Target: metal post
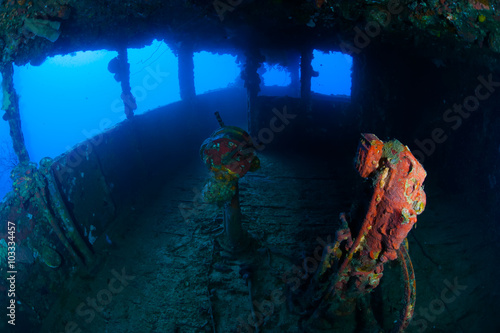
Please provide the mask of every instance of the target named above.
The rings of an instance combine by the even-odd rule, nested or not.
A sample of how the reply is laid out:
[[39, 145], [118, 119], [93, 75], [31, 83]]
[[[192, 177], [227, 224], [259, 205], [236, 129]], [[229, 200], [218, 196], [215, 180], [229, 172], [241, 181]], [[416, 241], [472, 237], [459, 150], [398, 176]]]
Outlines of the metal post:
[[3, 119], [9, 122], [10, 134], [12, 139], [14, 151], [16, 154], [20, 163], [29, 162], [30, 158], [25, 145], [24, 137], [22, 131], [19, 107], [19, 98], [15, 90], [13, 80], [13, 63], [8, 63], [0, 68], [3, 79], [2, 85], [3, 93], [3, 101], [2, 108], [5, 112]]
[[247, 234], [243, 229], [241, 220], [242, 216], [241, 211], [239, 200], [239, 195], [238, 184], [236, 184], [236, 192], [230, 202], [226, 203], [225, 207], [224, 216], [224, 225], [226, 238], [225, 240], [226, 242], [225, 247], [232, 252], [239, 252], [245, 249], [248, 244], [249, 238]]
[[292, 53], [288, 58], [288, 66], [287, 66], [290, 73], [291, 82], [290, 85], [293, 95], [293, 97], [297, 97], [300, 96], [301, 89], [300, 86], [300, 55], [295, 53]]
[[121, 98], [124, 104], [124, 109], [127, 119], [131, 119], [134, 115], [134, 111], [137, 107], [136, 101], [131, 91], [130, 80], [130, 66], [128, 62], [127, 49], [126, 45], [121, 45], [117, 48], [118, 56], [112, 59], [108, 64], [108, 71], [114, 74], [114, 79], [121, 84], [122, 91]]
[[193, 52], [193, 48], [192, 44], [188, 43], [182, 43], [178, 50], [178, 76], [180, 92], [180, 96], [183, 101], [192, 101], [196, 94], [194, 79], [194, 67]]
[[301, 65], [300, 63], [301, 71], [301, 97], [303, 104], [308, 112], [312, 110], [311, 101], [311, 79], [314, 73], [311, 63], [313, 58], [313, 50], [310, 48], [304, 48], [301, 53]]
[[118, 50], [118, 56], [117, 58], [120, 64], [121, 77], [120, 84], [121, 82], [122, 93], [121, 97], [124, 103], [124, 108], [127, 119], [131, 119], [134, 115], [134, 110], [138, 109], [134, 96], [132, 95], [130, 83], [130, 65], [128, 62], [128, 52], [126, 46], [121, 46]]
[[248, 133], [251, 135], [255, 135], [258, 130], [259, 107], [257, 99], [260, 88], [261, 79], [257, 71], [261, 65], [265, 58], [264, 57], [257, 48], [248, 50], [245, 54], [246, 56], [246, 61], [242, 77], [245, 82], [245, 87], [247, 90], [247, 101], [248, 123]]

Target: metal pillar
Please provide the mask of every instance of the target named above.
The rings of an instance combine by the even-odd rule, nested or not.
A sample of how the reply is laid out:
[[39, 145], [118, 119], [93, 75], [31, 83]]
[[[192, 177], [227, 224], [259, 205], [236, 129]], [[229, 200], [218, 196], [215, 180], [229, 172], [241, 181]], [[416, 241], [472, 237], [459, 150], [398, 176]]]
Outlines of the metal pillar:
[[180, 96], [183, 101], [191, 101], [196, 95], [195, 85], [194, 80], [194, 72], [193, 49], [193, 45], [189, 43], [182, 43], [178, 50], [178, 76], [180, 92]]
[[124, 108], [127, 119], [131, 119], [134, 115], [134, 111], [138, 108], [134, 97], [131, 92], [130, 79], [130, 65], [128, 62], [128, 52], [126, 46], [123, 46], [118, 49], [118, 59], [120, 63], [120, 67], [122, 72], [122, 80], [120, 81], [122, 90], [122, 94], [121, 97], [124, 103]]
[[300, 96], [300, 55], [298, 54], [292, 53], [288, 58], [288, 65], [287, 67], [290, 73], [291, 82], [290, 83], [290, 89], [291, 89], [293, 93], [293, 97], [297, 97]]
[[226, 203], [225, 207], [224, 216], [224, 220], [225, 240], [226, 244], [225, 245], [230, 252], [239, 252], [245, 250], [249, 242], [249, 236], [246, 231], [242, 227], [242, 215], [240, 206], [239, 197], [238, 185], [236, 182], [236, 192], [230, 202]]
[[0, 69], [3, 79], [2, 83], [3, 95], [3, 99], [2, 108], [5, 112], [3, 119], [9, 122], [10, 134], [12, 139], [14, 152], [15, 152], [20, 163], [26, 163], [30, 161], [29, 155], [25, 145], [24, 137], [22, 131], [19, 107], [19, 98], [15, 90], [13, 80], [13, 63], [2, 65]]
[[242, 73], [242, 77], [245, 83], [245, 87], [247, 90], [247, 102], [248, 124], [248, 133], [251, 135], [255, 135], [258, 130], [259, 107], [257, 99], [260, 88], [261, 79], [257, 71], [265, 59], [264, 57], [256, 47], [245, 52], [246, 62]]
[[130, 66], [128, 62], [127, 49], [126, 45], [122, 45], [117, 48], [118, 56], [112, 59], [108, 64], [108, 69], [111, 73], [115, 74], [114, 79], [121, 84], [122, 91], [121, 98], [124, 104], [124, 111], [127, 119], [131, 119], [134, 115], [134, 111], [137, 107], [136, 101], [131, 91], [130, 80]]
[[301, 51], [301, 62], [300, 66], [301, 70], [301, 98], [306, 111], [310, 112], [312, 108], [311, 103], [311, 80], [312, 76], [316, 73], [314, 72], [311, 64], [313, 57], [313, 48], [306, 48]]

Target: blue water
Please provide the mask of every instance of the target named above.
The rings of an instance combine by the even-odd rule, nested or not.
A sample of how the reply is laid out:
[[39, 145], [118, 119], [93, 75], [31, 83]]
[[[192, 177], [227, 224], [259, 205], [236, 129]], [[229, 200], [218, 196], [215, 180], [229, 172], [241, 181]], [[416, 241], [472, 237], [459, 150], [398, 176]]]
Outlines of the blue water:
[[[14, 81], [15, 87], [20, 97], [20, 113], [26, 145], [32, 161], [39, 162], [42, 157], [56, 157], [78, 143], [124, 120], [123, 105], [120, 98], [121, 88], [107, 69], [108, 62], [118, 54], [114, 51], [96, 51], [78, 52], [74, 54], [49, 58], [40, 66], [36, 67], [29, 65], [15, 68]], [[141, 49], [128, 49], [130, 68], [130, 82], [138, 107], [134, 114], [140, 114], [164, 105], [180, 100], [176, 57], [166, 44], [155, 40], [152, 44]], [[214, 54], [207, 52], [202, 52], [194, 54], [196, 93], [200, 94], [230, 86], [243, 84], [239, 78], [241, 68], [235, 56]], [[352, 58], [338, 53], [324, 53], [314, 50], [313, 68], [321, 74], [312, 80], [312, 90], [317, 93], [329, 95], [350, 95]], [[8, 123], [0, 120], [0, 199], [11, 189], [9, 174], [10, 164], [4, 160], [12, 146], [8, 131]], [[286, 86], [290, 84], [290, 73], [282, 67], [265, 64], [263, 80], [266, 86]]]

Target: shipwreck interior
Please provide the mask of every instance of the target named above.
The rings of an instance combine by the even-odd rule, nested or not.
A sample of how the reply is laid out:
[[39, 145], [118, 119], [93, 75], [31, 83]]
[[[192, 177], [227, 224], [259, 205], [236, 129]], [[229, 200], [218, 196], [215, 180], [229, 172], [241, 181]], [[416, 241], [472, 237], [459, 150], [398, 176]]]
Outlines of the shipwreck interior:
[[[4, 119], [8, 122], [14, 150], [19, 162], [12, 170], [13, 187], [0, 204], [0, 278], [0, 332], [499, 332], [498, 252], [500, 248], [500, 23], [499, 0], [356, 1], [156, 0], [125, 1], [25, 0], [0, 2], [0, 47]], [[49, 57], [87, 50], [111, 50], [119, 53], [107, 66], [119, 85], [125, 121], [82, 142], [53, 159], [31, 160], [23, 138], [20, 103], [13, 77], [13, 65], [39, 66]], [[138, 106], [129, 82], [128, 49], [149, 45], [154, 39], [163, 41], [177, 54], [180, 100], [142, 114], [133, 114]], [[241, 85], [197, 95], [192, 54], [201, 51], [238, 56], [241, 66]], [[311, 91], [311, 79], [321, 73], [311, 65], [314, 51], [341, 52], [352, 57], [351, 96], [317, 94]], [[290, 72], [291, 84], [281, 93], [262, 93], [260, 69], [264, 63], [279, 65]]]

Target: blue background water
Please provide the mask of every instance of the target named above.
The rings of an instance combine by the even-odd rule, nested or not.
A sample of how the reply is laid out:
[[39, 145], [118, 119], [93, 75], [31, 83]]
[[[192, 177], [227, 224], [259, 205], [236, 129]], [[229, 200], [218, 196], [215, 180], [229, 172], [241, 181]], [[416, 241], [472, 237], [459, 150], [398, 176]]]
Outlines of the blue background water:
[[[107, 69], [108, 62], [118, 55], [115, 51], [96, 51], [78, 52], [74, 54], [49, 58], [40, 66], [29, 66], [15, 67], [14, 84], [20, 98], [20, 109], [22, 126], [26, 144], [31, 160], [37, 162], [44, 157], [49, 156], [54, 158], [83, 140], [109, 128], [125, 119], [122, 102], [120, 98], [121, 88]], [[176, 56], [165, 43], [155, 40], [152, 44], [141, 49], [128, 49], [130, 68], [130, 82], [138, 107], [134, 114], [140, 114], [161, 106], [180, 100]], [[196, 93], [201, 94], [213, 90], [222, 89], [232, 85], [241, 85], [240, 68], [235, 56], [213, 54], [206, 52], [201, 52], [194, 55]], [[350, 95], [352, 57], [338, 53], [325, 53], [314, 51], [313, 67], [320, 75], [312, 79], [312, 92], [330, 95]], [[9, 176], [11, 166], [8, 156], [13, 154], [7, 121], [0, 121], [0, 199], [12, 188]], [[283, 68], [266, 64], [263, 79], [265, 86], [286, 86], [290, 84], [290, 74]]]

